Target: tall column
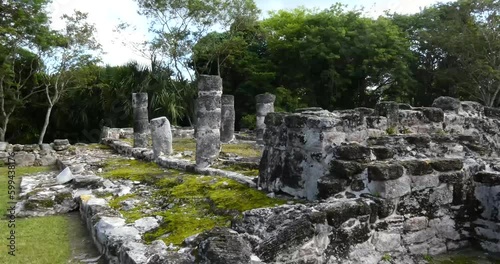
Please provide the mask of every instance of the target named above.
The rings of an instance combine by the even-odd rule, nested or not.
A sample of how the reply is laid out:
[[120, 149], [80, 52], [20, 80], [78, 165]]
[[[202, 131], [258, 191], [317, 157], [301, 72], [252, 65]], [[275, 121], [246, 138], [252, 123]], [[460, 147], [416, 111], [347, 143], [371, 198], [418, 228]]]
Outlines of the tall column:
[[172, 144], [172, 136], [171, 127], [169, 121], [166, 117], [161, 117], [150, 120], [150, 127], [152, 139], [153, 150], [155, 159], [161, 155], [161, 154], [170, 155], [173, 153]]
[[222, 80], [219, 76], [211, 75], [200, 75], [198, 82], [198, 93], [196, 112], [197, 119], [196, 124], [196, 166], [199, 168], [204, 168], [209, 166], [218, 158], [220, 151], [221, 104], [222, 86]]
[[221, 126], [221, 133], [220, 137], [221, 141], [225, 143], [229, 142], [234, 139], [235, 112], [234, 105], [234, 95], [223, 95], [221, 100], [222, 104], [221, 111], [221, 119], [222, 117]]
[[132, 100], [134, 123], [134, 147], [138, 147], [143, 148], [147, 147], [147, 134], [149, 125], [148, 114], [148, 93], [132, 93]]
[[263, 136], [265, 128], [265, 124], [264, 122], [265, 118], [268, 113], [274, 112], [274, 103], [276, 96], [269, 93], [260, 94], [255, 97], [256, 99], [256, 137], [257, 143], [262, 144], [263, 142]]

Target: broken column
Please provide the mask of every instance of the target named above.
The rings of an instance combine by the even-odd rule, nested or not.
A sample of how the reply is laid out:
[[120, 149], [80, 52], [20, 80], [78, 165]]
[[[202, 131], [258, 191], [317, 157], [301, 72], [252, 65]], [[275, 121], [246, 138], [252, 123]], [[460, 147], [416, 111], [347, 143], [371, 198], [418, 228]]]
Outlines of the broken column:
[[171, 155], [173, 153], [172, 144], [172, 136], [171, 127], [169, 121], [166, 117], [161, 117], [150, 120], [150, 127], [152, 139], [152, 145], [155, 159], [163, 154], [167, 155]]
[[221, 124], [221, 128], [220, 137], [221, 141], [225, 143], [229, 142], [234, 139], [235, 112], [234, 107], [234, 95], [222, 95], [221, 102], [222, 102], [221, 111], [221, 117], [222, 119]]
[[147, 132], [149, 124], [148, 115], [148, 93], [132, 93], [132, 102], [134, 122], [134, 147], [144, 148], [147, 147]]
[[260, 94], [255, 97], [256, 99], [256, 137], [257, 143], [262, 144], [263, 142], [263, 136], [265, 128], [265, 124], [264, 122], [265, 118], [268, 113], [274, 112], [274, 103], [276, 96], [269, 93]]
[[204, 168], [210, 165], [218, 158], [220, 150], [220, 138], [221, 116], [222, 79], [218, 76], [212, 75], [200, 75], [198, 82], [198, 97], [196, 101], [196, 132], [195, 136], [196, 140], [196, 167], [200, 168]]

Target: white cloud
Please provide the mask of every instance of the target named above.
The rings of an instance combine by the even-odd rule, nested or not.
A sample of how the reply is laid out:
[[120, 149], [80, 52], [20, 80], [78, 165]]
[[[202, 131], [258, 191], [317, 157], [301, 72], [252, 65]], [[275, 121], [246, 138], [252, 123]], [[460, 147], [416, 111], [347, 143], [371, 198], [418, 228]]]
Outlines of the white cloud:
[[[49, 8], [53, 21], [52, 26], [56, 29], [61, 28], [63, 24], [60, 18], [63, 14], [71, 14], [75, 9], [89, 14], [89, 22], [95, 24], [97, 31], [97, 37], [101, 44], [105, 53], [102, 58], [104, 63], [112, 65], [120, 65], [135, 60], [143, 64], [149, 64], [149, 60], [143, 57], [131, 47], [131, 44], [125, 46], [121, 43], [139, 43], [147, 40], [148, 29], [147, 19], [137, 14], [138, 7], [134, 0], [54, 0]], [[368, 16], [376, 17], [384, 13], [384, 11], [389, 9], [396, 12], [403, 13], [411, 13], [418, 12], [421, 7], [436, 3], [438, 0], [421, 0], [417, 1], [399, 0], [391, 0], [387, 1], [377, 0], [340, 0], [343, 4], [347, 4], [351, 8], [364, 6]], [[330, 7], [335, 1], [329, 0], [304, 1], [302, 0], [254, 0], [263, 13], [266, 17], [269, 10], [290, 9], [302, 6], [310, 8], [317, 7], [321, 9]], [[128, 23], [137, 28], [135, 31], [129, 30], [118, 34], [113, 31], [121, 21]]]
[[[133, 0], [54, 0], [49, 9], [51, 13], [52, 21], [52, 27], [55, 29], [61, 29], [64, 25], [60, 18], [64, 14], [71, 14], [76, 10], [88, 13], [88, 21], [96, 26], [97, 34], [96, 36], [102, 47], [105, 53], [102, 57], [104, 64], [119, 65], [124, 64], [132, 60], [136, 60], [144, 64], [149, 64], [148, 60], [144, 58], [130, 47], [124, 46], [122, 42], [135, 43], [139, 43], [146, 40], [147, 28], [147, 23], [146, 19], [137, 14], [138, 6]], [[130, 30], [120, 34], [113, 31], [121, 21], [126, 22], [138, 28], [134, 31]]]

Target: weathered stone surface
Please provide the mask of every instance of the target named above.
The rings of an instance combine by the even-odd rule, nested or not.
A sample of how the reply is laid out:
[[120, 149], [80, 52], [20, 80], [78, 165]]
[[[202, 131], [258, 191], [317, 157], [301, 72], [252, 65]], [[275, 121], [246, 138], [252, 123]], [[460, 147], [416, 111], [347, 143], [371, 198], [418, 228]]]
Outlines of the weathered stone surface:
[[414, 217], [407, 219], [404, 223], [404, 230], [407, 231], [417, 231], [422, 230], [428, 227], [429, 222], [427, 217], [421, 216], [419, 217]]
[[0, 151], [6, 151], [9, 144], [8, 142], [0, 142]]
[[226, 228], [217, 228], [201, 235], [208, 237], [200, 243], [198, 255], [202, 263], [218, 263], [222, 264], [245, 263], [250, 263], [251, 249], [250, 244], [239, 236], [237, 232]]
[[376, 181], [371, 181], [368, 186], [368, 188], [372, 194], [377, 195], [384, 198], [390, 198], [388, 199], [400, 197], [405, 195], [411, 191], [411, 181], [408, 176], [404, 176], [394, 180]]
[[492, 118], [495, 118], [500, 119], [500, 108], [484, 107], [484, 112], [485, 116]]
[[353, 143], [349, 144], [343, 145], [337, 147], [337, 156], [341, 159], [347, 160], [362, 161], [366, 161], [370, 159], [370, 155], [371, 153], [370, 148], [367, 147], [359, 144]]
[[463, 110], [470, 113], [475, 115], [482, 116], [484, 115], [484, 106], [477, 102], [469, 101], [462, 101], [461, 104]]
[[367, 198], [371, 200], [372, 200], [376, 203], [377, 207], [377, 213], [379, 218], [385, 218], [393, 213], [396, 207], [396, 203], [392, 202], [390, 199], [386, 199], [379, 197], [373, 195], [368, 193], [364, 193], [360, 195], [362, 196], [360, 197]]
[[433, 168], [428, 160], [406, 160], [401, 162], [401, 164], [405, 167], [408, 174], [417, 176], [420, 175], [424, 175], [429, 174], [433, 172]]
[[456, 172], [451, 172], [441, 173], [439, 174], [439, 178], [440, 182], [452, 184], [458, 184], [463, 182], [464, 180], [465, 175], [463, 171], [460, 171]]
[[230, 95], [222, 95], [221, 102], [221, 114], [222, 118], [221, 131], [221, 141], [225, 143], [229, 142], [234, 139], [235, 114], [234, 103], [234, 96]]
[[68, 139], [55, 139], [53, 143], [53, 149], [57, 151], [63, 151], [68, 149], [70, 145], [70, 144]]
[[432, 107], [440, 108], [441, 109], [445, 111], [458, 111], [460, 108], [461, 110], [461, 104], [459, 100], [455, 98], [451, 97], [443, 96], [436, 99], [435, 99], [432, 105]]
[[368, 178], [371, 180], [377, 181], [394, 180], [399, 178], [403, 176], [404, 170], [403, 166], [397, 163], [373, 163], [367, 166], [368, 170]]
[[170, 155], [173, 153], [172, 144], [172, 136], [170, 124], [169, 120], [165, 117], [161, 117], [150, 120], [150, 127], [152, 139], [152, 145], [155, 159], [162, 154], [166, 155]]
[[394, 149], [392, 148], [378, 146], [376, 147], [372, 147], [371, 149], [377, 160], [383, 160], [390, 159], [394, 157], [395, 153]]
[[52, 151], [54, 150], [51, 145], [47, 143], [44, 143], [40, 145], [40, 149], [43, 151]]
[[500, 172], [491, 172], [481, 171], [474, 175], [474, 181], [484, 184], [488, 186], [499, 186], [500, 184]]
[[453, 199], [453, 187], [447, 184], [441, 184], [440, 186], [434, 189], [433, 190], [430, 194], [429, 198], [429, 202], [434, 205], [438, 206], [452, 203]]
[[133, 126], [134, 136], [134, 140], [133, 147], [143, 148], [148, 146], [147, 137], [147, 132], [149, 127], [148, 106], [148, 93], [132, 93], [132, 100], [134, 127]]
[[393, 127], [397, 126], [399, 115], [398, 113], [399, 109], [399, 104], [395, 102], [389, 101], [384, 101], [378, 103], [375, 108], [376, 114], [378, 115], [387, 117], [387, 127]]
[[435, 159], [430, 161], [430, 165], [437, 171], [441, 172], [454, 171], [461, 170], [463, 166], [463, 161], [459, 159]]
[[159, 227], [159, 224], [157, 219], [153, 217], [144, 217], [139, 219], [134, 222], [134, 227], [137, 228], [138, 231], [142, 233], [150, 231], [155, 229]]
[[35, 161], [35, 154], [22, 151], [23, 152], [16, 152], [15, 157], [14, 155], [15, 164], [20, 167], [29, 166], [30, 166], [34, 165]]
[[201, 75], [198, 84], [197, 114], [196, 129], [196, 166], [199, 168], [205, 168], [212, 164], [219, 156], [220, 146], [221, 107], [222, 79], [218, 76]]
[[268, 113], [274, 112], [274, 102], [276, 98], [276, 96], [272, 94], [266, 93], [264, 94], [260, 94], [255, 96], [256, 102], [256, 116], [257, 120], [256, 127], [256, 136], [257, 142], [261, 142], [262, 143], [264, 132], [266, 126], [264, 122], [265, 118]]
[[352, 161], [334, 160], [332, 160], [330, 164], [330, 174], [334, 177], [348, 179], [355, 175], [360, 173], [364, 170], [364, 166], [360, 163]]
[[381, 252], [385, 252], [402, 251], [404, 250], [402, 246], [401, 245], [401, 236], [402, 235], [393, 233], [379, 232], [375, 233], [372, 239], [372, 242], [377, 250]]
[[432, 228], [428, 228], [415, 232], [408, 233], [403, 236], [403, 240], [405, 244], [410, 245], [423, 242], [428, 241], [436, 236], [436, 231]]
[[67, 167], [59, 173], [56, 177], [56, 182], [59, 184], [63, 184], [68, 182], [72, 180], [74, 177], [69, 167]]
[[444, 113], [442, 109], [435, 107], [417, 107], [419, 108], [414, 108], [414, 110], [418, 110], [422, 112], [427, 119], [432, 122], [443, 122], [444, 120]]
[[338, 193], [344, 191], [347, 186], [347, 182], [345, 179], [341, 179], [329, 177], [323, 177], [318, 180], [318, 186], [317, 184], [318, 192], [318, 198], [321, 199], [325, 199], [329, 197], [333, 196]]

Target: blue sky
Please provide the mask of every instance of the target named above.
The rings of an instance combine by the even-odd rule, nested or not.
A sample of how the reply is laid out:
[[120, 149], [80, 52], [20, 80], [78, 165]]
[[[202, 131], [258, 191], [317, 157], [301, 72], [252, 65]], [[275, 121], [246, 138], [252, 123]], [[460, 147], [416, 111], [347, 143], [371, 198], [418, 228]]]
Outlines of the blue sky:
[[[136, 13], [137, 5], [133, 0], [54, 0], [49, 9], [52, 14], [54, 28], [59, 28], [63, 25], [58, 18], [65, 13], [71, 13], [74, 9], [89, 13], [89, 21], [95, 24], [97, 31], [97, 38], [101, 43], [105, 53], [102, 57], [104, 63], [112, 65], [118, 65], [123, 64], [131, 60], [136, 60], [145, 64], [149, 64], [147, 59], [140, 55], [141, 54], [132, 48], [132, 43], [138, 43], [144, 41], [147, 37], [147, 21]], [[389, 10], [401, 13], [413, 13], [418, 12], [421, 7], [427, 6], [439, 2], [435, 0], [342, 0], [336, 1], [328, 0], [254, 0], [261, 11], [264, 17], [272, 10], [283, 9], [292, 9], [301, 6], [309, 8], [317, 7], [321, 9], [329, 7], [337, 2], [348, 5], [351, 8], [358, 7], [363, 7], [367, 15], [375, 17], [383, 13], [384, 10]], [[120, 34], [113, 31], [121, 21], [126, 22], [134, 26], [137, 30], [125, 32]]]

